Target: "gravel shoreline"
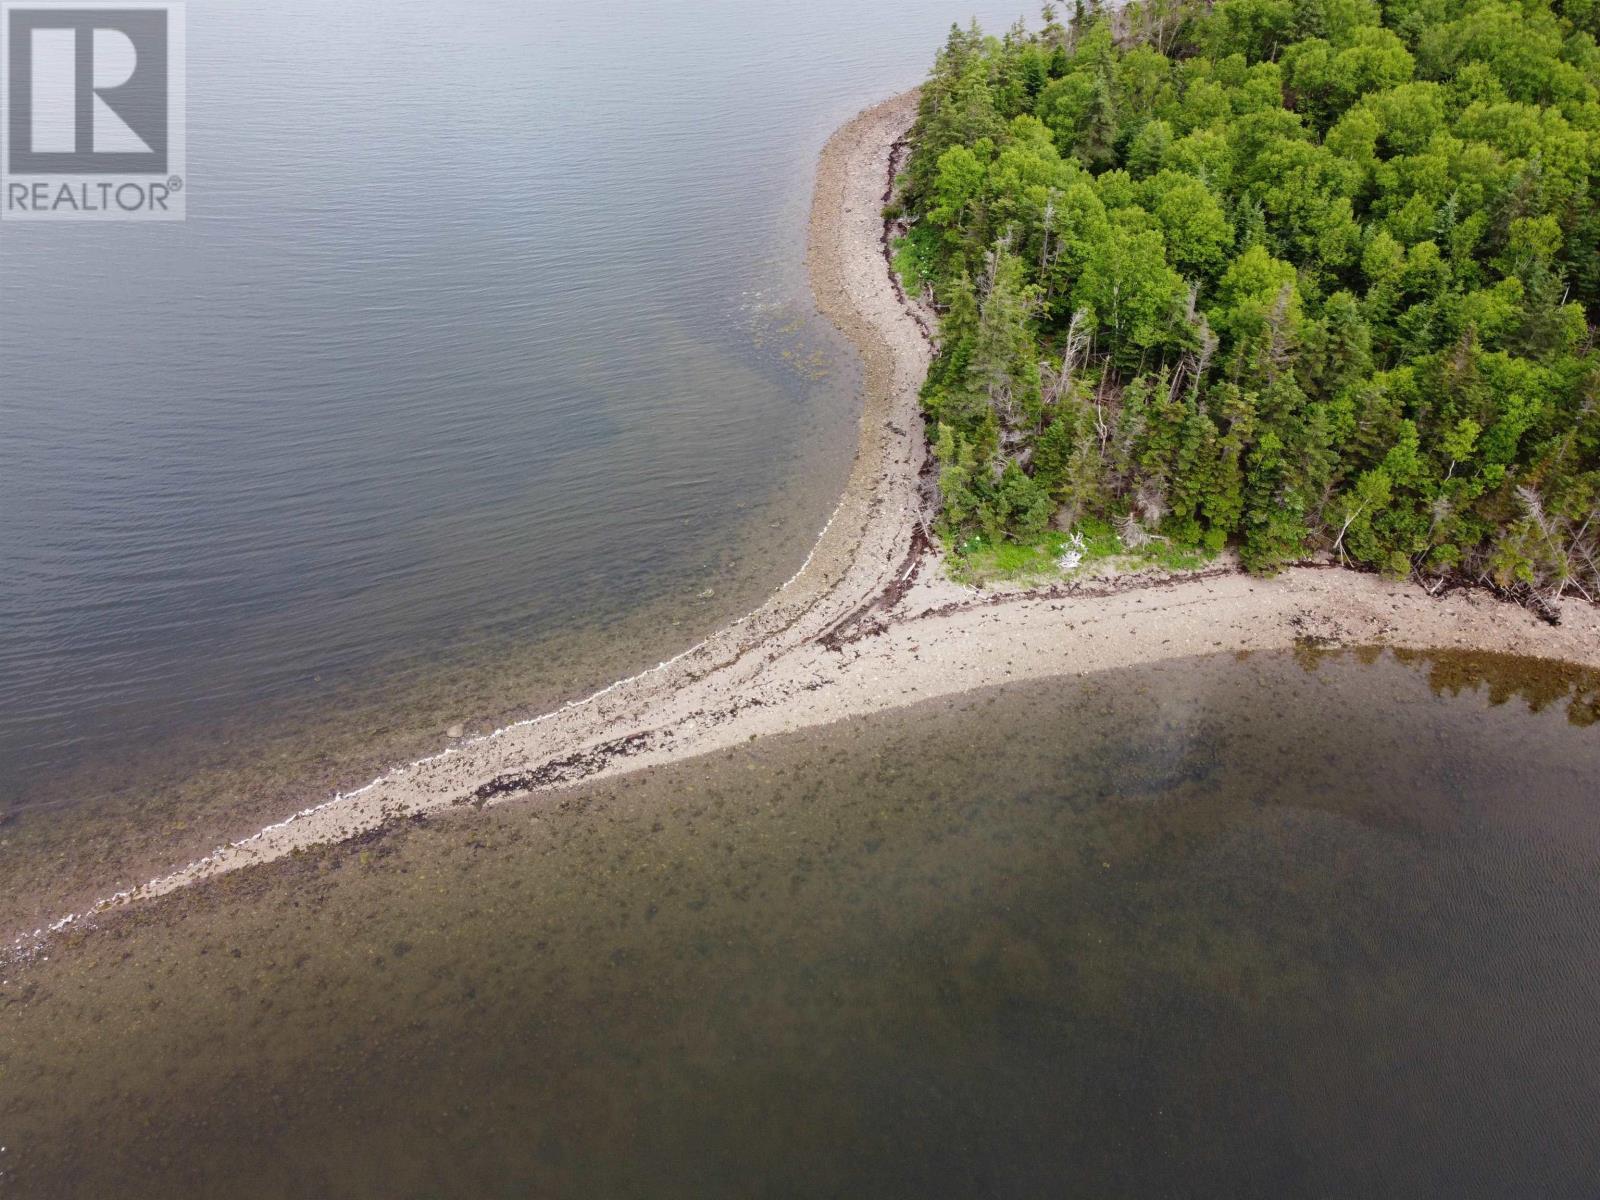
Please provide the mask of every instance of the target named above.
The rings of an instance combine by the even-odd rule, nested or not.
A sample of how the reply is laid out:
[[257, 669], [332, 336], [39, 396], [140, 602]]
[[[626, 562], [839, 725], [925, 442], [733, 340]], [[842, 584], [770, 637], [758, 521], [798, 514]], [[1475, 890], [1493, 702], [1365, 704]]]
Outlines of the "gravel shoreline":
[[468, 806], [526, 800], [578, 782], [689, 758], [774, 733], [789, 732], [1007, 681], [1075, 674], [1203, 654], [1338, 644], [1494, 651], [1600, 667], [1600, 609], [1572, 604], [1559, 628], [1482, 594], [1458, 593], [1436, 600], [1411, 585], [1338, 570], [1295, 569], [1265, 581], [1222, 568], [1178, 578], [1142, 577], [1124, 590], [1093, 594], [1068, 588], [983, 593], [949, 582], [926, 535], [920, 477], [927, 457], [917, 395], [932, 355], [920, 314], [909, 309], [885, 266], [881, 209], [895, 150], [915, 116], [915, 91], [866, 110], [835, 133], [820, 156], [811, 218], [808, 263], [818, 308], [857, 345], [865, 368], [860, 444], [843, 497], [802, 568], [760, 608], [668, 662], [538, 718], [456, 744], [150, 882], [46, 928], [23, 933], [0, 958], [27, 958], [48, 946], [53, 932], [80, 928], [101, 913], [313, 846], [368, 834], [394, 822]]

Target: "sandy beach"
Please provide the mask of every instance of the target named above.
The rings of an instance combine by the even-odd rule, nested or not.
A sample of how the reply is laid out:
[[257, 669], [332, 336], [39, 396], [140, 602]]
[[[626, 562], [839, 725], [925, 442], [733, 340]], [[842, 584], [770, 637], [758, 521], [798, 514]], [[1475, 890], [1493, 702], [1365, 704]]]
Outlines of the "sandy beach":
[[[914, 92], [867, 110], [840, 129], [822, 152], [810, 222], [809, 265], [818, 308], [856, 344], [865, 366], [859, 449], [846, 490], [805, 564], [765, 605], [674, 659], [544, 716], [443, 748], [435, 756], [393, 770], [361, 790], [329, 798], [255, 835], [55, 923], [54, 930], [77, 927], [107, 910], [319, 844], [369, 833], [391, 822], [464, 807], [527, 801], [579, 781], [638, 771], [746, 742], [1005, 682], [1072, 675], [1214, 653], [1334, 645], [1469, 649], [1549, 658], [1600, 668], [1600, 609], [1568, 602], [1558, 627], [1480, 592], [1456, 592], [1436, 599], [1414, 585], [1336, 569], [1300, 568], [1263, 580], [1221, 565], [1188, 577], [1145, 575], [1117, 585], [981, 592], [950, 582], [928, 537], [921, 475], [927, 458], [917, 395], [932, 353], [921, 314], [910, 311], [886, 268], [882, 216], [894, 149], [914, 118]], [[12, 956], [28, 956], [48, 945], [53, 927], [7, 932]]]

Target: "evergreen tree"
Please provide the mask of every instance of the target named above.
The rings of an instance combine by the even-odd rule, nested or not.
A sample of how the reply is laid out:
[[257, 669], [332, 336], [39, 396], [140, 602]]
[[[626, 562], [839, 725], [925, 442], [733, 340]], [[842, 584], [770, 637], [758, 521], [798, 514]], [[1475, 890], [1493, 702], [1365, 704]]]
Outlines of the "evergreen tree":
[[1016, 26], [1000, 39], [953, 27], [922, 94], [903, 201], [942, 313], [939, 350], [922, 395], [935, 427], [945, 530], [1022, 537], [1090, 517], [1121, 521], [1131, 536], [1216, 547], [1232, 539], [1251, 568], [1267, 571], [1320, 550], [1366, 568], [1518, 581], [1554, 591], [1594, 587], [1600, 468], [1600, 33], [1595, 0], [1475, 0], [1455, 9], [1426, 0], [1215, 0], [1140, 0], [1113, 18], [1097, 4], [1078, 3], [1064, 26], [1048, 4], [1039, 34]]

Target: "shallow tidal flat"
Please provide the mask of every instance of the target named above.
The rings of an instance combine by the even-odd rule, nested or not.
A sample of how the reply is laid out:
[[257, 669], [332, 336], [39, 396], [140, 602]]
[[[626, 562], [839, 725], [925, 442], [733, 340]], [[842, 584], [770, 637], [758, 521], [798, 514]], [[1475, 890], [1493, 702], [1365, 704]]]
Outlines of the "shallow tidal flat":
[[1211, 658], [973, 693], [467, 816], [441, 819], [234, 875], [126, 912], [0, 984], [0, 1191], [25, 1196], [951, 1195], [1164, 1194], [1225, 1189], [1231, 1194], [1586, 1195], [1600, 1162], [1591, 1131], [1600, 1077], [1593, 962], [1600, 947], [1599, 680], [1562, 668], [1508, 658], [1312, 652]]
[[806, 215], [819, 147], [864, 101], [916, 82], [953, 15], [1003, 26], [1015, 6], [986, 0], [949, 12], [920, 0], [711, 7], [683, 0], [638, 5], [626, 21], [597, 21], [592, 3], [486, 0], [472, 5], [388, 5], [382, 21], [316, 0], [208, 0], [191, 11], [190, 137], [209, 148], [188, 221], [92, 230], [78, 223], [36, 224], [0, 239], [0, 739], [0, 939], [7, 941], [443, 746], [452, 727], [475, 733], [537, 714], [675, 655], [758, 604], [805, 559], [849, 472], [859, 406], [855, 356], [815, 310], [805, 271]]

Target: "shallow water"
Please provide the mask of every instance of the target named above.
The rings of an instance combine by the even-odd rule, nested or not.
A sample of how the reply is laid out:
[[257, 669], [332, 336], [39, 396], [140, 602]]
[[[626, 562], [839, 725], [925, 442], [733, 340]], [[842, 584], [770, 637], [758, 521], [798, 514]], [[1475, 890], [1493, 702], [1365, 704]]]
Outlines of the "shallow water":
[[[845, 117], [920, 78], [951, 20], [1011, 21], [1014, 1], [760, 4], [715, 0], [625, 0], [603, 9], [573, 0], [189, 0], [189, 220], [184, 225], [7, 225], [0, 233], [0, 825], [0, 880], [49, 861], [103, 884], [110, 869], [168, 866], [393, 761], [439, 747], [445, 729], [582, 694], [671, 654], [757, 601], [798, 566], [839, 493], [855, 442], [856, 364], [815, 314], [802, 269], [805, 223], [816, 151]], [[117, 832], [154, 827], [175, 857], [118, 853]], [[72, 807], [116, 828], [57, 830]], [[0, 894], [0, 929], [20, 920], [26, 901]]]
[[772, 741], [613, 784], [408, 829], [231, 879], [133, 913], [0, 984], [0, 1194], [24, 1196], [1225, 1196], [1590, 1197], [1600, 1168], [1593, 1118], [1600, 1100], [1600, 871], [1600, 679], [1515, 659], [1307, 653], [1204, 660], [998, 690]]

